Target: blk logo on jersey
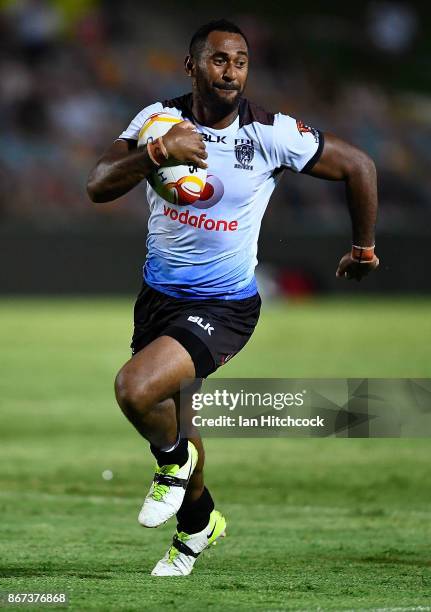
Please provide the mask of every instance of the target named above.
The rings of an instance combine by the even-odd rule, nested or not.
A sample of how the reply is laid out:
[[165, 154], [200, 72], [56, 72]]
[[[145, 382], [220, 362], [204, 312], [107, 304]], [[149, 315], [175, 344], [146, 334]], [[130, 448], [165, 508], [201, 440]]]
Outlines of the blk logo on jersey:
[[252, 140], [246, 139], [235, 139], [235, 154], [236, 158], [239, 163], [235, 164], [233, 167], [252, 171], [254, 166], [250, 165], [254, 157], [254, 144]]
[[211, 336], [211, 334], [214, 330], [214, 329], [209, 322], [205, 323], [203, 323], [203, 321], [202, 317], [190, 315], [187, 320], [191, 322], [195, 323], [204, 330]]
[[228, 144], [226, 142], [226, 135], [221, 136], [219, 135], [215, 136], [215, 135], [208, 134], [202, 131], [203, 141], [206, 142], [218, 144], [220, 143], [224, 144]]

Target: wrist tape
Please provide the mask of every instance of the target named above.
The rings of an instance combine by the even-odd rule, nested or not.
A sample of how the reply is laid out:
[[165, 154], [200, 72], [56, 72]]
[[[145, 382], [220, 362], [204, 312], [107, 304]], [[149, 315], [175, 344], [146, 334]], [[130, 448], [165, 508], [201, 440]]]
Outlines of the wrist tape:
[[368, 263], [374, 260], [375, 255], [374, 254], [375, 245], [367, 247], [352, 245], [351, 256], [353, 260], [359, 263]]

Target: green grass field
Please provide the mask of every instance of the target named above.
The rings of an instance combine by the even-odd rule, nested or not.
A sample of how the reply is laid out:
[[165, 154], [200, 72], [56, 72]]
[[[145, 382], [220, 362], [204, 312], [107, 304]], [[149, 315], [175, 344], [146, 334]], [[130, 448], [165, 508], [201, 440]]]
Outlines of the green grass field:
[[[127, 357], [133, 299], [4, 299], [0, 303], [1, 484], [0, 493], [2, 516], [1, 591], [21, 592], [68, 592], [72, 610], [325, 610], [431, 610], [431, 512], [430, 439], [273, 439], [209, 440], [207, 444], [207, 483], [228, 521], [228, 537], [199, 559], [190, 578], [160, 579], [148, 575], [169, 544], [175, 527], [174, 521], [156, 530], [144, 530], [137, 524], [137, 513], [152, 476], [153, 462], [146, 446], [116, 408], [112, 387], [114, 374]], [[431, 300], [375, 299], [317, 301], [264, 306], [259, 328], [244, 351], [218, 372], [222, 377], [431, 377]], [[114, 471], [114, 479], [105, 482], [100, 475], [107, 469]]]

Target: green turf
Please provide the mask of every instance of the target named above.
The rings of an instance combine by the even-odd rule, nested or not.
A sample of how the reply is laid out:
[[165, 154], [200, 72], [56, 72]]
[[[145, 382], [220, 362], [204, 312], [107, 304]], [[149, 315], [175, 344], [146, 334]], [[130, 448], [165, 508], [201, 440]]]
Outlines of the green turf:
[[[306, 610], [431, 609], [430, 519], [431, 513], [430, 441], [422, 440], [293, 439], [211, 440], [207, 442], [207, 482], [228, 521], [228, 537], [199, 560], [192, 577], [157, 580], [148, 574], [166, 548], [173, 533], [174, 522], [155, 530], [144, 530], [137, 524], [136, 515], [151, 477], [152, 461], [145, 445], [116, 409], [111, 385], [117, 368], [127, 358], [132, 299], [103, 299], [87, 300], [2, 300], [0, 306], [1, 483], [2, 541], [0, 562], [1, 590], [68, 592], [73, 610]], [[265, 305], [259, 327], [246, 349], [219, 372], [222, 377], [339, 377], [344, 376], [431, 377], [431, 300], [354, 300], [324, 300], [294, 304]], [[104, 481], [100, 475], [105, 468], [114, 471], [114, 480]]]

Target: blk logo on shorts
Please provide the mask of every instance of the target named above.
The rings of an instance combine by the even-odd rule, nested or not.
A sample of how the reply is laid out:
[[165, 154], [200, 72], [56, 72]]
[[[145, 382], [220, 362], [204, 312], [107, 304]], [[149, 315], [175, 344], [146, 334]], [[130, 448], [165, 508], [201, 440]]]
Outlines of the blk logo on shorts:
[[214, 326], [213, 328], [209, 322], [208, 322], [204, 324], [203, 321], [202, 317], [190, 315], [187, 320], [195, 323], [200, 327], [206, 331], [207, 331], [209, 336], [211, 336], [212, 331], [214, 331]]
[[239, 163], [235, 164], [234, 167], [247, 170], [253, 170], [253, 166], [250, 164], [254, 157], [254, 144], [252, 140], [246, 139], [235, 139], [235, 154], [236, 158]]

